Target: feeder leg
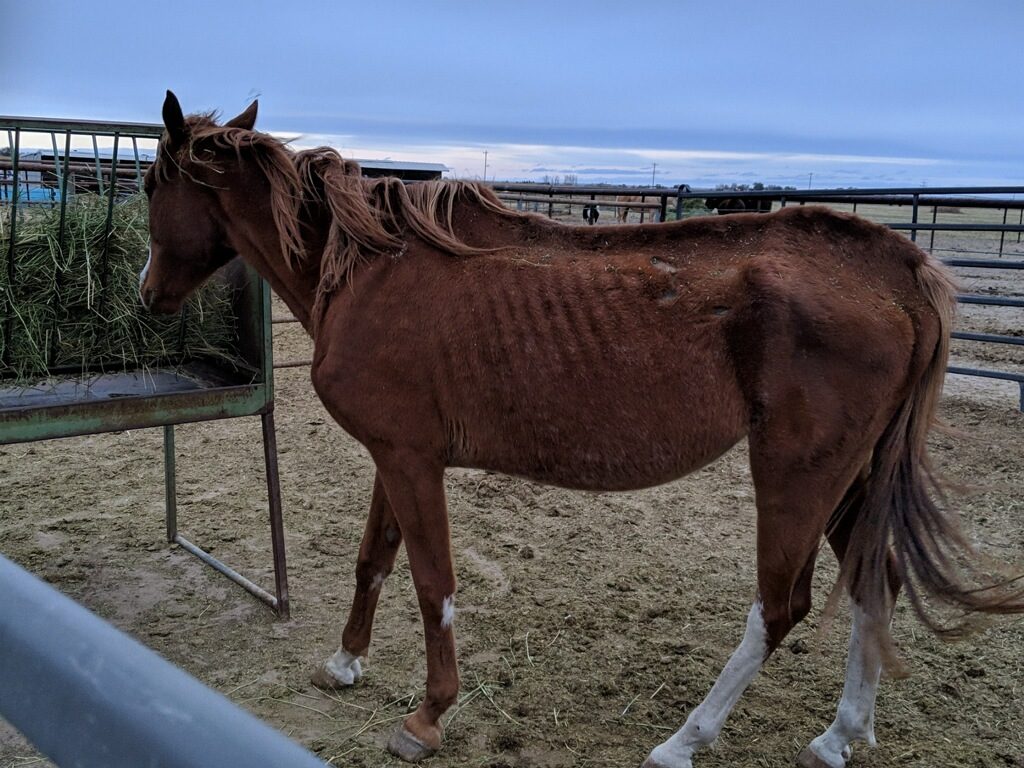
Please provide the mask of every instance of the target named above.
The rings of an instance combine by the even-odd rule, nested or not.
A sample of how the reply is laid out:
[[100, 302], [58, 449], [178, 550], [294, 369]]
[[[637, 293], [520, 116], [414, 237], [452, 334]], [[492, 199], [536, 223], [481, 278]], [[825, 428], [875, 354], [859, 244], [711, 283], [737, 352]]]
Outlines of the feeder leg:
[[262, 422], [267, 481], [275, 581], [275, 588], [277, 600], [277, 611], [281, 618], [288, 619], [290, 615], [281, 497], [280, 480], [277, 457], [276, 435], [273, 410], [261, 415]]
[[178, 532], [177, 523], [176, 494], [176, 473], [174, 429], [173, 425], [164, 425], [164, 453], [165, 487], [166, 533], [168, 542], [174, 542]]

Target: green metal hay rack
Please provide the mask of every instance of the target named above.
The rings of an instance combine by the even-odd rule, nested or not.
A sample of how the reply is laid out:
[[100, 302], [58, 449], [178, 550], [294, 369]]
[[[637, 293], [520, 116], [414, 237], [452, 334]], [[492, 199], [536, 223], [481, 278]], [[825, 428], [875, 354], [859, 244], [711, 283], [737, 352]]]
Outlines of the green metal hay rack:
[[[46, 382], [34, 387], [12, 386], [0, 378], [0, 444], [4, 444], [151, 427], [163, 427], [167, 538], [245, 588], [286, 619], [290, 615], [275, 431], [270, 293], [267, 285], [251, 270], [236, 260], [216, 276], [233, 288], [232, 310], [238, 331], [237, 351], [250, 369], [241, 373], [200, 361], [166, 368], [106, 373]], [[174, 424], [259, 415], [262, 423], [275, 586], [273, 595], [186, 539], [178, 530], [177, 519]], [[0, 134], [7, 133], [9, 152], [0, 156], [0, 214], [10, 218], [10, 244], [4, 258], [9, 285], [17, 285], [17, 229], [20, 207], [31, 205], [60, 206], [60, 250], [64, 249], [64, 219], [68, 200], [77, 186], [107, 196], [106, 241], [109, 236], [114, 206], [120, 193], [140, 191], [147, 161], [139, 149], [139, 141], [155, 145], [163, 126], [149, 124], [105, 123], [0, 116]], [[39, 151], [37, 159], [23, 159], [24, 136], [49, 136], [52, 156]], [[3, 310], [2, 331], [10, 339], [13, 295], [0, 295]], [[92, 156], [74, 152], [72, 143], [88, 143], [91, 138]], [[118, 150], [131, 142], [131, 157], [124, 161]], [[109, 158], [100, 150], [99, 141], [112, 144]]]

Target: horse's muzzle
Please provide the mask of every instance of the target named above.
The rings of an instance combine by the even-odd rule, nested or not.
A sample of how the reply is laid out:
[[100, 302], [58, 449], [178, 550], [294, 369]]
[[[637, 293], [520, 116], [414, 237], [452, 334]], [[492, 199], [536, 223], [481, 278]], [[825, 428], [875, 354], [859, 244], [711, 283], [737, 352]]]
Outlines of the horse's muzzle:
[[154, 315], [165, 315], [176, 314], [181, 309], [181, 302], [158, 292], [156, 289], [142, 287], [139, 292], [140, 302], [145, 310]]

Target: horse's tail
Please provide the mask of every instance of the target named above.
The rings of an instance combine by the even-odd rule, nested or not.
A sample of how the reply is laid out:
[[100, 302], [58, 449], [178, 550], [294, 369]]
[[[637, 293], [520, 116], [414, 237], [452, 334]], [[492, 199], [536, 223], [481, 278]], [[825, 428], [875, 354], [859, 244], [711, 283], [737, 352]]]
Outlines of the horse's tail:
[[918, 255], [916, 278], [920, 292], [930, 309], [915, 324], [917, 341], [913, 371], [922, 371], [875, 445], [867, 472], [847, 494], [848, 508], [837, 512], [856, 515], [841, 573], [855, 602], [870, 616], [883, 660], [891, 669], [899, 666], [888, 628], [892, 601], [889, 579], [895, 577], [905, 590], [915, 613], [924, 624], [940, 636], [956, 637], [968, 627], [965, 617], [950, 624], [933, 614], [928, 603], [937, 603], [961, 613], [1024, 613], [1024, 590], [1019, 579], [995, 578], [987, 572], [959, 527], [957, 517], [949, 512], [939, 479], [928, 461], [926, 446], [928, 433], [935, 417], [947, 363], [956, 298], [954, 283], [944, 266], [914, 248]]

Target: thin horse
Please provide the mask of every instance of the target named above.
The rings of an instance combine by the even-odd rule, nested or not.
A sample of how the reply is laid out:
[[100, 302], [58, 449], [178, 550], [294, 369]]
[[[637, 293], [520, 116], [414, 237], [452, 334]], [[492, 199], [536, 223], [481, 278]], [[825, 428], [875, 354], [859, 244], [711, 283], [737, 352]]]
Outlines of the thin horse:
[[[634, 207], [626, 206], [618, 207], [616, 211], [616, 218], [618, 222], [624, 224], [628, 222], [630, 210], [635, 210], [639, 215], [642, 222], [646, 213], [648, 223], [658, 222], [660, 212], [658, 209], [644, 205], [640, 205]], [[642, 195], [620, 195], [616, 197], [616, 203], [645, 203], [658, 202], [653, 198], [646, 198]]]
[[254, 131], [256, 104], [221, 126], [209, 116], [185, 116], [170, 92], [162, 110], [166, 129], [145, 185], [150, 201], [151, 255], [139, 291], [151, 311], [171, 312], [215, 270], [239, 254], [264, 276], [315, 340], [312, 385], [335, 420], [367, 448], [378, 470], [358, 560], [353, 605], [338, 649], [313, 676], [317, 685], [340, 688], [359, 679], [380, 590], [404, 541], [424, 623], [427, 669], [426, 698], [393, 734], [388, 747], [404, 759], [419, 760], [441, 747], [443, 714], [456, 699], [459, 686], [453, 628], [456, 590], [444, 489], [446, 466], [496, 470], [580, 490], [629, 490], [667, 482], [707, 464], [747, 437], [757, 505], [757, 591], [743, 640], [708, 695], [676, 734], [650, 752], [647, 767], [686, 768], [698, 748], [713, 741], [738, 698], [774, 649], [810, 609], [812, 572], [823, 537], [842, 562], [840, 582], [850, 594], [854, 617], [847, 677], [835, 722], [800, 755], [804, 766], [842, 768], [855, 738], [871, 742], [875, 693], [882, 663], [892, 652], [887, 628], [894, 597], [902, 584], [919, 616], [933, 629], [942, 629], [921, 597], [977, 611], [1024, 611], [1020, 592], [972, 589], [955, 563], [967, 546], [953, 521], [930, 499], [925, 444], [945, 372], [955, 294], [944, 268], [904, 238], [879, 225], [822, 208], [793, 207], [771, 215], [704, 217], [653, 227], [571, 227], [508, 211], [486, 188], [459, 182], [404, 185], [396, 179], [363, 180], [331, 149], [294, 153], [273, 137]]

